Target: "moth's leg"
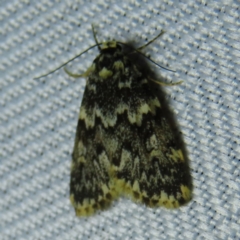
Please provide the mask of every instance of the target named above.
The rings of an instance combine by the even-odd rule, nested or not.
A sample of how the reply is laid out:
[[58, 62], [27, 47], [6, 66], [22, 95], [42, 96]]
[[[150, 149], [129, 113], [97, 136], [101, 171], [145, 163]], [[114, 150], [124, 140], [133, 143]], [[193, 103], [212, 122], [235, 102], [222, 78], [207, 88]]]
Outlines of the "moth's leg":
[[163, 81], [153, 79], [149, 77], [147, 77], [147, 79], [160, 85], [165, 86], [173, 86], [181, 84], [183, 81], [179, 81], [175, 83], [171, 83], [161, 82]]

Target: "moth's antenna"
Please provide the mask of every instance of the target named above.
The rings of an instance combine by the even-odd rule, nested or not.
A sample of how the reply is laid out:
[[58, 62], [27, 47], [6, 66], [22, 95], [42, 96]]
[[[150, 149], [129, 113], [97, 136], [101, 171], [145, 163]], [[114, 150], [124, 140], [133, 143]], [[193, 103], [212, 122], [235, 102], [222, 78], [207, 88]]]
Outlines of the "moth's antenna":
[[137, 49], [136, 48], [136, 52], [137, 52], [141, 55], [143, 56], [148, 60], [156, 65], [161, 68], [172, 72], [176, 72], [176, 71], [165, 67], [157, 63], [150, 58], [148, 57]]
[[90, 47], [84, 51], [72, 58], [66, 62], [55, 69], [51, 71], [46, 74], [44, 74], [34, 78], [34, 79], [38, 79], [44, 77], [45, 77], [50, 74], [53, 73], [61, 68], [65, 66], [69, 63], [71, 62], [85, 53], [91, 49], [97, 46], [99, 47], [100, 44], [102, 44], [102, 43], [98, 43]]
[[147, 43], [142, 46], [137, 48], [136, 50], [140, 51], [152, 43], [157, 39], [162, 36], [165, 32], [163, 29], [159, 34]]
[[91, 49], [97, 46], [100, 52], [101, 50], [100, 45], [103, 43], [99, 43], [97, 39], [93, 24], [90, 26], [92, 26], [92, 30], [95, 42], [96, 42], [96, 44], [90, 47], [84, 51], [72, 58], [68, 61], [63, 64], [55, 69], [51, 71], [46, 74], [44, 74], [34, 78], [32, 79], [38, 79], [44, 77], [45, 77], [50, 74], [51, 74], [65, 66], [69, 63], [71, 62], [82, 55], [83, 54], [90, 50]]
[[128, 47], [129, 49], [130, 47], [133, 51], [127, 54], [133, 54], [131, 53], [136, 52], [143, 56], [148, 60], [156, 65], [161, 68], [172, 72], [177, 72], [174, 70], [172, 70], [168, 68], [164, 67], [161, 65], [157, 63], [150, 58], [148, 57], [140, 51], [138, 50], [141, 49], [142, 49], [148, 45], [156, 39], [155, 37], [154, 39], [150, 41], [150, 42], [145, 45], [144, 45], [141, 47], [136, 49], [127, 44], [120, 42], [116, 42], [118, 43]]
[[100, 44], [99, 44], [97, 39], [95, 30], [93, 24], [91, 24], [93, 35], [95, 41], [97, 46], [98, 46], [99, 53], [101, 51], [100, 46]]
[[[55, 69], [47, 73], [34, 78], [32, 79], [40, 79], [40, 78], [48, 76], [50, 74], [51, 74], [65, 66], [88, 51], [93, 48], [97, 46], [100, 52], [101, 50], [100, 45], [104, 43], [99, 43], [97, 39], [93, 24], [92, 25], [92, 30], [94, 39], [96, 43], [96, 44], [90, 47], [84, 51], [77, 55], [72, 58], [66, 62]], [[133, 52], [137, 52], [143, 56], [151, 62], [161, 68], [172, 72], [176, 72], [175, 71], [162, 66], [151, 59], [142, 53], [141, 50], [149, 45], [162, 35], [164, 34], [164, 31], [161, 31], [158, 35], [147, 43], [140, 47], [136, 49], [126, 44], [127, 43], [117, 42], [118, 43], [124, 45], [131, 48], [133, 51], [127, 54], [132, 54]]]
[[124, 45], [133, 49], [133, 50], [134, 51], [127, 54], [132, 54], [133, 52], [137, 52], [141, 55], [143, 56], [151, 62], [161, 68], [172, 72], [177, 72], [175, 71], [170, 69], [162, 66], [162, 65], [159, 64], [154, 61], [141, 52], [142, 48], [143, 49], [152, 43], [157, 39], [163, 35], [166, 32], [162, 30], [159, 34], [147, 43], [140, 47], [136, 48], [134, 48], [124, 43], [120, 42], [117, 43]]

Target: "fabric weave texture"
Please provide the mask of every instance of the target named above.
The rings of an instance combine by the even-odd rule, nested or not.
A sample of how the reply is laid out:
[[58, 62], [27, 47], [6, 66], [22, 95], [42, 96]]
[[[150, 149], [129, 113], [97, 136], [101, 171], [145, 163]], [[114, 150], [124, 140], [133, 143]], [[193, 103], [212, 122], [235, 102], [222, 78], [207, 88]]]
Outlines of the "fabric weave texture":
[[[239, 221], [240, 209], [240, 86], [239, 82], [240, 70], [240, 1], [165, 1], [85, 1], [75, 0], [61, 1], [1, 0], [0, 5], [0, 172], [0, 240], [61, 239], [223, 239], [240, 239]], [[155, 74], [167, 82], [184, 81], [181, 85], [163, 88], [180, 128], [187, 148], [194, 188], [192, 201], [187, 205], [175, 210], [169, 210], [162, 208], [151, 209], [125, 198], [121, 198], [113, 204], [111, 208], [88, 218], [77, 218], [69, 200], [70, 165], [79, 110], [85, 86], [85, 78], [74, 79], [70, 77], [61, 69], [40, 79], [33, 78], [51, 71], [94, 44], [91, 28], [92, 22], [95, 26], [99, 41], [114, 40], [133, 43], [137, 48], [153, 38], [163, 29], [167, 33], [143, 50], [145, 54], [158, 63], [176, 71], [167, 71], [150, 64]], [[66, 66], [73, 72], [82, 73], [88, 68], [98, 53], [97, 47]]]

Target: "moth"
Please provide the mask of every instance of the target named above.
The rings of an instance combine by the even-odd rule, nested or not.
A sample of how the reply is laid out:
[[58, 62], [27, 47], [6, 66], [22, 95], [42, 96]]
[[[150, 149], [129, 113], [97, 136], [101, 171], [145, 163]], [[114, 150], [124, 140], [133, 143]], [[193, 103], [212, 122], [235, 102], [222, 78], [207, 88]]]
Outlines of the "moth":
[[[86, 86], [81, 105], [72, 157], [70, 188], [70, 199], [77, 216], [88, 216], [99, 210], [105, 209], [111, 205], [112, 201], [122, 195], [130, 196], [133, 201], [152, 207], [161, 206], [168, 208], [176, 208], [190, 200], [191, 196], [191, 188], [189, 180], [189, 171], [181, 147], [179, 146], [172, 128], [161, 107], [161, 103], [157, 95], [151, 88], [149, 83], [150, 79], [144, 73], [139, 66], [132, 61], [128, 54], [123, 52], [121, 43], [114, 41], [98, 44], [100, 53], [85, 74], [79, 75], [87, 78]], [[136, 50], [139, 52], [143, 47]]]
[[191, 200], [191, 184], [189, 180], [189, 169], [181, 147], [176, 138], [175, 132], [162, 106], [162, 102], [150, 85], [152, 80], [138, 64], [131, 59], [130, 55], [134, 52], [141, 55], [141, 50], [163, 34], [162, 32], [150, 42], [136, 49], [130, 48], [129, 52], [123, 51], [123, 47], [127, 45], [116, 41], [98, 43], [93, 29], [96, 45], [91, 47], [98, 46], [100, 52], [88, 70], [83, 74], [74, 74], [65, 69], [68, 74], [73, 77], [87, 77], [86, 86], [81, 105], [72, 157], [70, 188], [70, 199], [77, 216], [88, 216], [109, 207], [113, 201], [121, 195], [129, 196], [134, 201], [152, 207], [163, 206], [167, 208], [177, 208]]

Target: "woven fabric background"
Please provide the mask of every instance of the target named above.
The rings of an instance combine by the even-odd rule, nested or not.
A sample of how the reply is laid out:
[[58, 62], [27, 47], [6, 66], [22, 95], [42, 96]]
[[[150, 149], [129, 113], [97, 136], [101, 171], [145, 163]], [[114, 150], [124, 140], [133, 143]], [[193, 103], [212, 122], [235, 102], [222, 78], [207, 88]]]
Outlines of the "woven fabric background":
[[[40, 0], [36, 1], [26, 0], [0, 0], [0, 7], [0, 184], [0, 240], [16, 239], [33, 240], [52, 239], [199, 239], [240, 239], [240, 177], [239, 163], [240, 159], [240, 86], [239, 82], [240, 70], [240, 1], [197, 1], [193, 0], [183, 1], [149, 1], [90, 1], [72, 0], [60, 1]], [[113, 204], [111, 208], [88, 218], [77, 218], [69, 201], [70, 166], [79, 109], [85, 86], [85, 78], [74, 79], [66, 75], [62, 69], [38, 80], [32, 79], [54, 69], [94, 44], [90, 23], [94, 23], [99, 41], [114, 39], [124, 42], [133, 42], [136, 46], [140, 46], [157, 35], [163, 28], [166, 32], [163, 37], [148, 46], [144, 53], [151, 56], [152, 60], [177, 71], [170, 72], [153, 65], [154, 72], [169, 82], [185, 81], [180, 85], [164, 88], [183, 135], [189, 156], [194, 187], [193, 200], [187, 205], [179, 209], [170, 211], [163, 208], [151, 209], [134, 203], [126, 198], [121, 198]], [[95, 48], [69, 64], [69, 68], [78, 73], [84, 72], [99, 52]]]

